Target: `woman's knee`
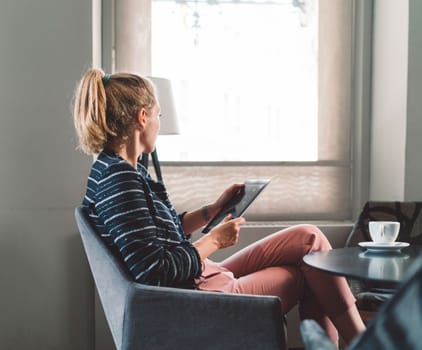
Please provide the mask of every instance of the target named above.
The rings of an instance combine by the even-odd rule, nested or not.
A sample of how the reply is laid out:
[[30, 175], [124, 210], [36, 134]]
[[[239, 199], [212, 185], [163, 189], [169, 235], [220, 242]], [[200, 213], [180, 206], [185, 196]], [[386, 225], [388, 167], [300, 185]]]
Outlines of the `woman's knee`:
[[328, 250], [332, 249], [331, 245], [328, 240], [324, 233], [316, 226], [311, 224], [302, 224], [297, 226], [297, 230], [298, 229], [303, 232], [304, 236], [306, 236], [307, 241], [312, 245], [312, 251], [327, 250]]

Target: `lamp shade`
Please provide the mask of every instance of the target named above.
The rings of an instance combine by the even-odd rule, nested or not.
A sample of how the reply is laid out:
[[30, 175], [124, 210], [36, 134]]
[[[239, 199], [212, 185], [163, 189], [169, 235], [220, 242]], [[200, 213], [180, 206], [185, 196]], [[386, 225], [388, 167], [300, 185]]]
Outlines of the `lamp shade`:
[[160, 130], [159, 134], [164, 135], [180, 134], [177, 115], [174, 101], [172, 88], [170, 80], [164, 78], [154, 77], [149, 77], [156, 87], [157, 92], [157, 96], [161, 109], [162, 118], [160, 120]]

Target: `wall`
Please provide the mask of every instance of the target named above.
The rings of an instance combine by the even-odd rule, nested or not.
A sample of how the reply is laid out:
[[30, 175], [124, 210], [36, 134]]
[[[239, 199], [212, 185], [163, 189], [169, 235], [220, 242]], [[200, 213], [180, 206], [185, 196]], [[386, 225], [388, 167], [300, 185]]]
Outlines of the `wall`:
[[374, 52], [373, 71], [373, 101], [372, 114], [370, 199], [379, 200], [417, 200], [422, 201], [422, 187], [420, 183], [422, 176], [422, 159], [421, 155], [422, 143], [422, 120], [421, 116], [422, 104], [421, 94], [422, 88], [422, 47], [421, 43], [422, 27], [422, 3], [418, 0], [406, 0], [402, 1], [388, 0], [375, 0]]
[[374, 6], [373, 68], [372, 83], [373, 88], [372, 101], [371, 157], [370, 168], [370, 198], [376, 200], [404, 200], [406, 131], [408, 48], [408, 1], [384, 0], [376, 0]]
[[405, 182], [405, 198], [408, 200], [422, 200], [422, 187], [421, 183], [422, 175], [422, 157], [421, 153], [422, 147], [422, 77], [422, 43], [421, 39], [422, 33], [422, 2], [419, 0], [411, 0], [409, 4], [409, 60], [408, 64], [409, 70], [407, 87], [408, 91], [407, 102], [407, 118], [406, 151]]
[[80, 203], [91, 159], [75, 151], [75, 143], [70, 108], [75, 83], [84, 69], [90, 65], [92, 47], [91, 28], [91, 2], [84, 0], [1, 0], [0, 5], [0, 189], [0, 272], [1, 289], [0, 308], [0, 349], [93, 349], [93, 285], [73, 219], [73, 208]]

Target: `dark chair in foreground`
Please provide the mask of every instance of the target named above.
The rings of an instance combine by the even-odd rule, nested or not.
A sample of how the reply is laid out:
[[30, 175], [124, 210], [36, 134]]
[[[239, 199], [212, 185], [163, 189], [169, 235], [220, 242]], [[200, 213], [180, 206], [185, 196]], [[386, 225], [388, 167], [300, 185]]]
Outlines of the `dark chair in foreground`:
[[[397, 241], [406, 242], [413, 244], [422, 244], [422, 202], [376, 201], [370, 201], [365, 204], [361, 213], [346, 241], [346, 247], [353, 246], [357, 246], [358, 242], [365, 241], [371, 241], [368, 228], [369, 221], [396, 221], [400, 222], [400, 232]], [[352, 290], [357, 300], [357, 305], [363, 319], [367, 322], [374, 317], [378, 309], [386, 300], [390, 299], [394, 291], [394, 288], [384, 284], [366, 283], [354, 280], [349, 280]]]
[[279, 298], [270, 296], [258, 296], [205, 292], [201, 291], [143, 285], [134, 282], [125, 268], [96, 233], [83, 209], [78, 207], [74, 213], [98, 293], [117, 349], [150, 349], [154, 350], [169, 349], [202, 349], [286, 349], [284, 321]]
[[[354, 339], [348, 350], [394, 350], [399, 349], [414, 350], [421, 349], [422, 311], [422, 256], [412, 266], [406, 278], [392, 298], [383, 304], [376, 316], [371, 322], [365, 332]], [[306, 350], [332, 350], [336, 349], [319, 325], [314, 320], [306, 320], [301, 323], [301, 332]]]

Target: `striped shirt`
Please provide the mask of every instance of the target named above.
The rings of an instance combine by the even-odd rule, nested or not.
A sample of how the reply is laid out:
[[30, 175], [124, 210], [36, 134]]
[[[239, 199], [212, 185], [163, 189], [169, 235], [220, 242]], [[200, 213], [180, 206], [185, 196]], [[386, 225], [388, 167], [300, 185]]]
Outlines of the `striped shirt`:
[[177, 215], [169, 200], [165, 187], [161, 182], [154, 181], [149, 175], [146, 168], [139, 162], [136, 169], [122, 158], [110, 151], [102, 151], [93, 165], [88, 180], [87, 189], [83, 204], [96, 227], [98, 232], [108, 245], [115, 247], [135, 280], [139, 283], [162, 286], [180, 286], [193, 285], [193, 280], [201, 275], [201, 262], [198, 253], [184, 234], [181, 222], [181, 216]]

